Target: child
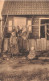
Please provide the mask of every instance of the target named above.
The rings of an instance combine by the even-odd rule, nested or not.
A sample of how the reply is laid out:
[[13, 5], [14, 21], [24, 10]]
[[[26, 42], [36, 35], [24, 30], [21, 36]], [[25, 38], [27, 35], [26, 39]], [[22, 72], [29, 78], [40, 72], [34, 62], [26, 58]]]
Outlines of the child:
[[13, 54], [18, 54], [19, 50], [18, 49], [18, 41], [16, 36], [16, 32], [15, 29], [14, 29], [11, 34], [10, 43], [11, 49], [11, 53], [13, 57]]

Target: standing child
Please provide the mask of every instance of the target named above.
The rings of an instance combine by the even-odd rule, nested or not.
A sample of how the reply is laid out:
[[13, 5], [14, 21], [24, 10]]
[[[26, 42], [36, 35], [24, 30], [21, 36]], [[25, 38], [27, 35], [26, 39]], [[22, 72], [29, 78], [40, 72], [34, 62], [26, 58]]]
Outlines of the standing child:
[[18, 49], [18, 40], [16, 36], [16, 32], [15, 29], [14, 29], [11, 34], [10, 42], [11, 50], [12, 57], [14, 54], [18, 54], [19, 50]]

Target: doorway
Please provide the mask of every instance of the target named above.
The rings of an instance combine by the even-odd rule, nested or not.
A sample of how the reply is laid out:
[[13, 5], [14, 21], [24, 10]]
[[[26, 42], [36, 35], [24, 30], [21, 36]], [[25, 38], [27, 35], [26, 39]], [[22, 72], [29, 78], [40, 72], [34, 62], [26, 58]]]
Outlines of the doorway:
[[49, 19], [41, 19], [40, 28], [40, 38], [46, 38], [47, 40], [47, 33], [49, 33]]
[[47, 48], [46, 49], [47, 45], [47, 41], [49, 37], [49, 18], [40, 18], [40, 34], [41, 44], [41, 48], [42, 50], [46, 50]]

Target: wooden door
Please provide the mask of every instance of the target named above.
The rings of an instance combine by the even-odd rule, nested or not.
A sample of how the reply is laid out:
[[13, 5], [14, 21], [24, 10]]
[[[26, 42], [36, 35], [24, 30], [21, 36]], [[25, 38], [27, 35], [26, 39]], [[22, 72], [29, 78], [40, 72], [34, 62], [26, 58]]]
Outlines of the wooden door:
[[49, 41], [49, 18], [40, 18], [40, 32], [41, 44], [41, 50], [47, 50], [49, 46], [48, 41], [49, 43], [48, 39]]

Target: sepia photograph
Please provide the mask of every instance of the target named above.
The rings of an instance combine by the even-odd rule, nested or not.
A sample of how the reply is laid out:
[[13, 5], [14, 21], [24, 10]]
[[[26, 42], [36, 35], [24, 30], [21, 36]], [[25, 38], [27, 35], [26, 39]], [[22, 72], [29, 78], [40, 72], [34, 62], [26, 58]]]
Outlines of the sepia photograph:
[[0, 81], [49, 81], [49, 0], [0, 0]]

